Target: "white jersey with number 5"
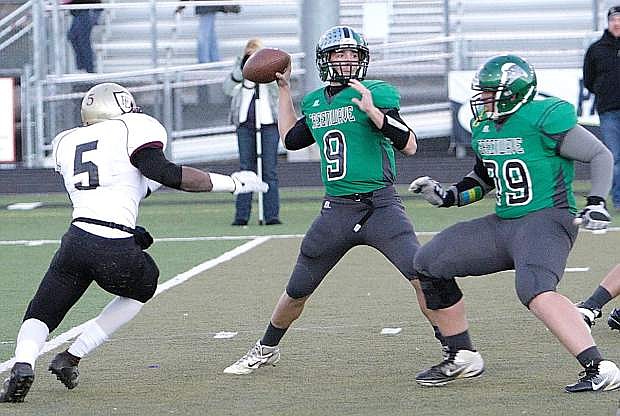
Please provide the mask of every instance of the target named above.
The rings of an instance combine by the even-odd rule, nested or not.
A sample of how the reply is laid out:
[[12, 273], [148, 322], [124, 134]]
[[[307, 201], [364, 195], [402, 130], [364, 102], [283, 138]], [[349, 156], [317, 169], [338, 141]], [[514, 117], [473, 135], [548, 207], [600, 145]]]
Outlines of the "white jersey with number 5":
[[[148, 115], [137, 113], [130, 113], [85, 127], [80, 127], [65, 131], [56, 136], [53, 142], [53, 149], [56, 169], [63, 177], [65, 186], [73, 205], [73, 218], [83, 217], [112, 222], [134, 228], [136, 224], [139, 203], [147, 194], [150, 181], [130, 162], [130, 157], [136, 150], [146, 147], [158, 147], [164, 149], [167, 143], [167, 134], [165, 128], [156, 120]], [[106, 227], [78, 222], [75, 225], [91, 233], [109, 238], [124, 238], [130, 235], [122, 231]]]

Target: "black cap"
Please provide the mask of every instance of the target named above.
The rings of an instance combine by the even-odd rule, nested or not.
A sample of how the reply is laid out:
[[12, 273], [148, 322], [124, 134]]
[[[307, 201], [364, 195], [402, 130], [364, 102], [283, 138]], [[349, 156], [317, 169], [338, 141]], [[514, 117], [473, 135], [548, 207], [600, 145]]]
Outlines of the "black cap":
[[612, 6], [608, 11], [607, 16], [608, 20], [612, 15], [619, 14], [620, 14], [620, 6]]

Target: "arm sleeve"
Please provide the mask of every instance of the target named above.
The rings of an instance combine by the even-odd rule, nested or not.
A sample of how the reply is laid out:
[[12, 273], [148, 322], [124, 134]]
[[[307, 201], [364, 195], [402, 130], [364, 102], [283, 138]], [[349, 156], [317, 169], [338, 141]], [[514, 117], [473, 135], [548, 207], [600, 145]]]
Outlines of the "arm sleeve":
[[566, 133], [559, 147], [559, 153], [562, 157], [590, 164], [591, 191], [589, 195], [602, 197], [604, 200], [608, 194], [612, 184], [613, 178], [613, 167], [614, 163], [612, 154], [602, 142], [597, 139], [594, 135], [581, 126], [577, 125]]
[[451, 186], [446, 194], [446, 198], [442, 207], [448, 207], [456, 204], [460, 207], [470, 204], [482, 199], [486, 193], [495, 187], [493, 180], [489, 177], [481, 159], [477, 158], [476, 163], [473, 170], [469, 173], [459, 182]]
[[182, 167], [167, 160], [161, 148], [149, 147], [145, 147], [134, 152], [130, 159], [131, 163], [146, 177], [151, 180], [169, 187], [176, 189], [181, 189], [182, 175]]
[[409, 139], [410, 135], [412, 131], [406, 123], [402, 119], [397, 108], [387, 109], [380, 108], [380, 110], [384, 115], [384, 121], [381, 131], [385, 137], [389, 139], [397, 150], [401, 150], [405, 148]]
[[286, 149], [291, 150], [299, 150], [314, 144], [314, 139], [310, 130], [306, 123], [306, 118], [305, 116], [299, 119], [298, 119], [294, 126], [288, 131], [284, 140], [284, 144]]

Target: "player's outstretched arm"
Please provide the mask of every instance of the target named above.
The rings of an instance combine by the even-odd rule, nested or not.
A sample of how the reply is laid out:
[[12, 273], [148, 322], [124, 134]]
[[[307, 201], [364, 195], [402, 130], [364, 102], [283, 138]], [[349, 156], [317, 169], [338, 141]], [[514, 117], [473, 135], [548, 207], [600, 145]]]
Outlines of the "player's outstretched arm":
[[269, 186], [260, 180], [254, 172], [248, 171], [235, 172], [229, 176], [204, 171], [186, 166], [180, 166], [166, 159], [161, 148], [148, 147], [136, 151], [131, 157], [131, 163], [148, 179], [169, 187], [189, 192], [230, 192], [234, 194], [254, 192], [267, 192]]

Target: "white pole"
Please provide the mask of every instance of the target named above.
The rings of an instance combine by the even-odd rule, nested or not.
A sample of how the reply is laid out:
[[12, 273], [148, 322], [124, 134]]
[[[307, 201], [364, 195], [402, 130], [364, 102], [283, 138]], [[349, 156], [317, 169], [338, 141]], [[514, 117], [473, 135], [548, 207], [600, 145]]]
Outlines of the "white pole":
[[[259, 109], [260, 103], [260, 84], [256, 83], [255, 86], [255, 128], [256, 144], [257, 166], [257, 174], [258, 178], [262, 181], [262, 149], [261, 126], [260, 113]], [[259, 221], [259, 225], [264, 225], [263, 193], [258, 192], [258, 205]]]

